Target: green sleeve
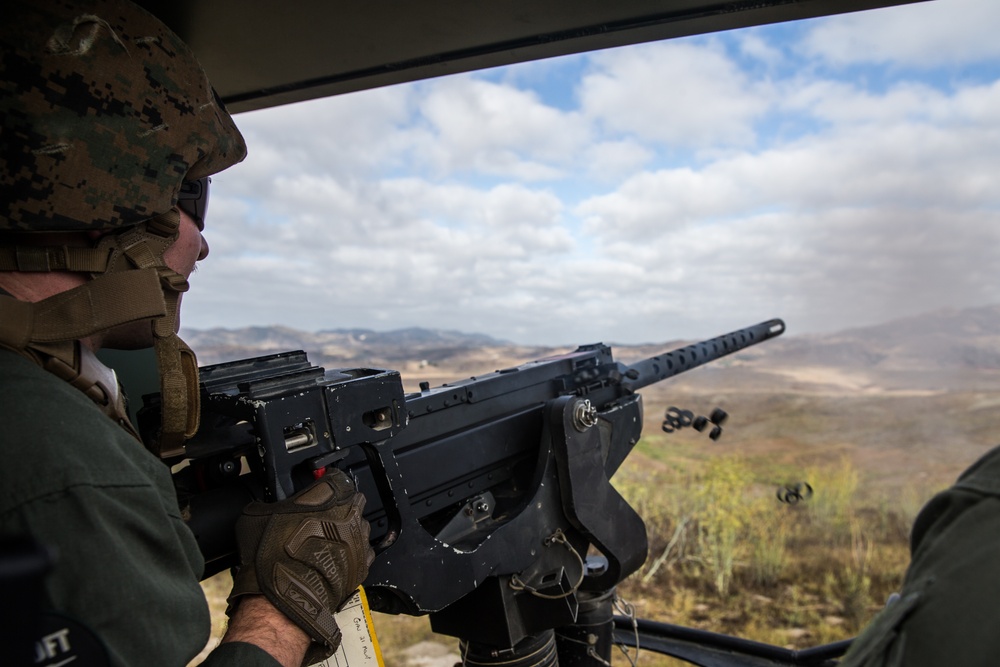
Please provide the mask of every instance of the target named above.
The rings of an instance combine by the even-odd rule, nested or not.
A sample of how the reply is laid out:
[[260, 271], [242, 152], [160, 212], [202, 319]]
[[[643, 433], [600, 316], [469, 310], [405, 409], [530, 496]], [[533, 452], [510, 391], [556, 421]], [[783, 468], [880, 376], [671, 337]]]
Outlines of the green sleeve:
[[210, 621], [207, 603], [199, 584], [200, 561], [192, 559], [182, 532], [187, 530], [178, 517], [169, 515], [154, 487], [123, 483], [119, 486], [79, 485], [20, 504], [3, 524], [9, 530], [18, 524], [43, 544], [56, 550], [55, 569], [46, 577], [47, 608], [74, 619], [95, 634], [104, 645], [113, 665], [186, 665], [208, 641]]
[[[210, 632], [210, 612], [199, 582], [204, 563], [193, 536], [181, 517], [168, 468], [101, 412], [79, 391], [21, 358], [0, 350], [0, 462], [0, 535], [28, 534], [55, 552], [55, 567], [45, 578], [45, 613], [71, 620], [97, 638], [115, 667], [184, 667], [206, 646]], [[227, 647], [211, 656], [208, 665], [276, 665], [273, 659], [255, 646]]]
[[923, 508], [914, 525], [911, 543], [912, 557], [898, 601], [888, 606], [856, 641], [842, 663], [842, 667], [926, 667], [942, 665], [995, 666], [1000, 652], [1000, 634], [996, 630], [996, 610], [1000, 592], [1000, 453], [1000, 448], [991, 451], [962, 475], [952, 487], [936, 496]]

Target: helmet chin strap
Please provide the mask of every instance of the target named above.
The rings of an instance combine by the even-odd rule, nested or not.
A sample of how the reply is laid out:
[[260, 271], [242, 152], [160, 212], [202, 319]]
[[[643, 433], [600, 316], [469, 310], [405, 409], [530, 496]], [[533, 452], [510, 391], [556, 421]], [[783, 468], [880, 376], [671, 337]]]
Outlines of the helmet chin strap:
[[0, 271], [82, 271], [92, 274], [92, 281], [32, 304], [0, 295], [0, 346], [19, 353], [77, 387], [134, 436], [139, 437], [128, 419], [113, 371], [104, 366], [80, 340], [136, 321], [151, 320], [151, 333], [160, 375], [162, 411], [161, 429], [155, 441], [144, 443], [153, 453], [165, 459], [184, 454], [184, 441], [197, 432], [200, 414], [200, 396], [196, 355], [176, 334], [178, 302], [189, 286], [185, 277], [166, 266], [162, 254], [178, 238], [180, 218], [176, 209], [124, 231], [102, 237], [93, 248], [16, 246], [0, 245]]

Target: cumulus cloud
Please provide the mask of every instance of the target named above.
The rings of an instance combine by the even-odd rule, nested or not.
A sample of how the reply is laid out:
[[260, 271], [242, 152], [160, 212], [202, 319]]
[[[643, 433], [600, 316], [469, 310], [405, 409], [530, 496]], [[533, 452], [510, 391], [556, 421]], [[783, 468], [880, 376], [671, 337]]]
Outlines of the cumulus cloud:
[[760, 62], [767, 66], [772, 67], [778, 66], [784, 58], [782, 51], [773, 44], [769, 42], [756, 31], [748, 30], [738, 33], [737, 44], [740, 52], [749, 59]]
[[[485, 323], [493, 312], [503, 312], [532, 292], [531, 284], [548, 271], [541, 258], [555, 258], [573, 252], [575, 241], [561, 222], [563, 203], [553, 194], [516, 184], [501, 184], [485, 191], [467, 186], [434, 184], [413, 178], [343, 184], [331, 178], [304, 175], [279, 187], [282, 196], [267, 205], [295, 213], [293, 224], [276, 224], [244, 216], [248, 208], [237, 201], [212, 202], [224, 211], [208, 231], [214, 254], [199, 272], [190, 308], [233, 313], [224, 319], [236, 325], [269, 310], [281, 314], [280, 322], [311, 328], [362, 325], [367, 321], [380, 321], [390, 312], [396, 321], [463, 328], [461, 318], [474, 314]], [[234, 312], [233, 295], [252, 302], [248, 312]], [[312, 303], [313, 307], [292, 312], [290, 304]], [[454, 315], [439, 312], [449, 303]], [[233, 284], [242, 284], [245, 288], [234, 295]], [[334, 309], [314, 307], [336, 302]], [[493, 310], [484, 310], [484, 304], [493, 304]]]
[[688, 224], [745, 216], [759, 210], [816, 210], [837, 205], [920, 207], [949, 205], [959, 209], [994, 206], [998, 196], [988, 183], [1000, 163], [1000, 133], [989, 110], [1000, 103], [1000, 82], [987, 86], [966, 88], [951, 96], [929, 89], [892, 90], [881, 96], [839, 85], [828, 86], [807, 105], [812, 113], [826, 115], [830, 126], [795, 141], [756, 152], [745, 152], [719, 159], [698, 168], [689, 166], [640, 173], [625, 180], [616, 191], [587, 199], [577, 208], [593, 233], [652, 238]]
[[439, 172], [448, 173], [458, 170], [471, 169], [485, 174], [506, 176], [527, 181], [556, 179], [562, 175], [561, 168], [569, 164], [580, 149], [590, 139], [588, 126], [577, 113], [565, 112], [542, 103], [533, 92], [464, 75], [429, 84], [428, 93], [420, 105], [420, 113], [428, 128], [422, 154]]
[[414, 130], [410, 123], [417, 88], [398, 86], [366, 91], [237, 115], [236, 121], [247, 141], [249, 152], [247, 160], [234, 169], [241, 176], [234, 185], [243, 187], [243, 193], [255, 193], [254, 187], [276, 175], [320, 172], [338, 176], [369, 175], [402, 166], [408, 146], [412, 143]]
[[755, 137], [754, 122], [767, 107], [770, 89], [766, 82], [753, 80], [715, 44], [678, 41], [670, 41], [616, 49], [595, 55], [592, 59], [592, 70], [581, 79], [579, 95], [584, 113], [611, 132], [634, 135], [644, 140], [675, 146], [700, 148], [720, 143], [742, 146], [752, 145]]
[[996, 39], [995, 28], [1000, 20], [1000, 4], [986, 0], [936, 0], [904, 8], [889, 8], [817, 20], [801, 45], [804, 53], [821, 58], [835, 65], [847, 65], [863, 63], [888, 63], [902, 67], [937, 67], [943, 64], [957, 64], [986, 61], [1000, 56], [1000, 40]]
[[590, 178], [603, 183], [616, 181], [638, 171], [655, 157], [655, 152], [633, 139], [599, 141], [585, 148], [583, 152], [583, 162], [586, 169], [586, 173]]

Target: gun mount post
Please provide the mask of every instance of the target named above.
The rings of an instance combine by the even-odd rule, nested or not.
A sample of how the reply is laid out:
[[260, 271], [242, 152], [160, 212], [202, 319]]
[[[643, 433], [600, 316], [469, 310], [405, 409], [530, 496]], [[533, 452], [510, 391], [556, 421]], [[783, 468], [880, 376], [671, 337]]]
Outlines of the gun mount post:
[[[589, 428], [582, 428], [578, 417], [580, 405], [586, 401], [573, 396], [565, 396], [553, 401], [550, 408], [550, 425], [564, 511], [574, 527], [607, 558], [608, 564], [602, 573], [584, 579], [584, 590], [606, 591], [610, 589], [641, 566], [647, 555], [647, 538], [644, 522], [611, 484], [605, 465], [606, 453], [611, 444], [598, 423], [601, 419], [616, 426], [612, 431], [637, 431], [641, 426], [641, 397], [633, 395], [604, 413], [595, 415]], [[637, 437], [629, 439], [633, 445]]]
[[465, 640], [460, 640], [460, 650], [462, 658], [462, 665], [473, 667], [556, 667], [559, 663], [554, 632], [550, 629], [523, 639], [511, 648], [500, 650], [493, 646]]

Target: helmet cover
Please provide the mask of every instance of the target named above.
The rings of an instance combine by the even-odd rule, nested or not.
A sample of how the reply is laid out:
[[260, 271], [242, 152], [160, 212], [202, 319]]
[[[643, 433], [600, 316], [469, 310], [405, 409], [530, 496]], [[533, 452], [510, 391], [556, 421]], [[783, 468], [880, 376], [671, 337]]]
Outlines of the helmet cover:
[[182, 181], [212, 175], [244, 159], [246, 144], [191, 50], [157, 18], [126, 0], [7, 0], [0, 28], [0, 196], [0, 231], [61, 231], [122, 229], [167, 212], [176, 204]]

